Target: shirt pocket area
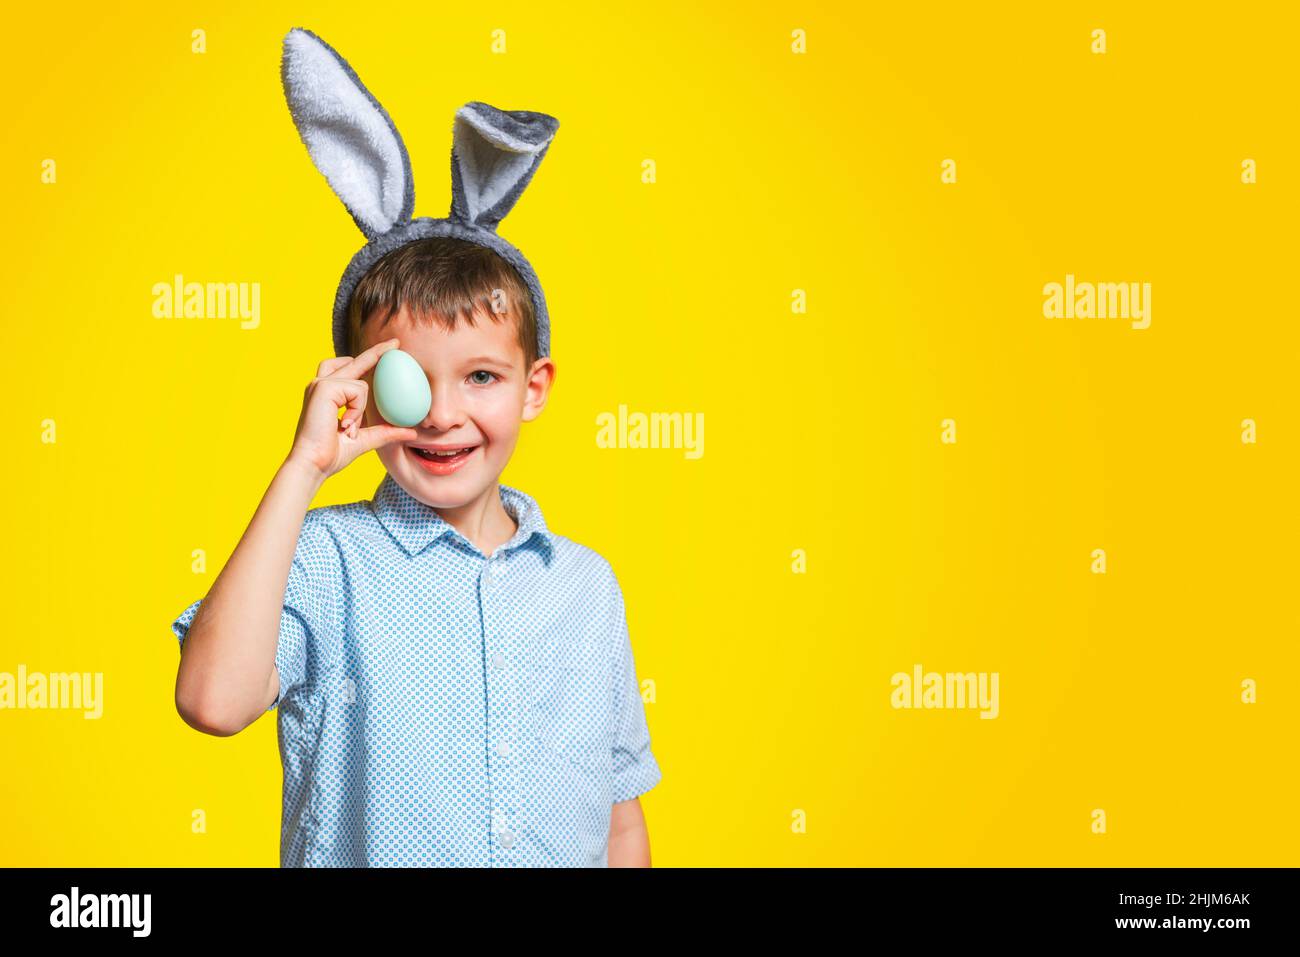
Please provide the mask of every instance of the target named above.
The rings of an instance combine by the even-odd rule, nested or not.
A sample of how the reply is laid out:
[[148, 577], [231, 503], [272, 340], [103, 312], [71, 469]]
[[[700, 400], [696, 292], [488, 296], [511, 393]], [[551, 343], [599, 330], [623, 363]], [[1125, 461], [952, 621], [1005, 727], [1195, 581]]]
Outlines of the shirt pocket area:
[[529, 732], [544, 750], [588, 771], [608, 770], [612, 768], [610, 677], [608, 666], [591, 646], [565, 638], [554, 638], [537, 648], [531, 657], [528, 672], [528, 705], [525, 722]]

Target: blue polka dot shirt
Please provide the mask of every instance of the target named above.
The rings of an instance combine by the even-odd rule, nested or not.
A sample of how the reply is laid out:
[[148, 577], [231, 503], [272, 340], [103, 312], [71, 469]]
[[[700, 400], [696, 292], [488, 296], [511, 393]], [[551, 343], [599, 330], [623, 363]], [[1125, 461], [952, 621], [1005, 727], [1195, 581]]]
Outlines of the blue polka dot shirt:
[[[550, 531], [534, 498], [499, 483], [502, 503], [519, 528], [490, 558], [386, 474], [372, 500], [308, 510], [287, 581], [275, 661], [279, 674], [278, 735], [283, 767], [281, 866], [606, 866], [611, 806], [646, 792], [659, 781], [627, 628], [622, 592], [610, 564], [595, 551]], [[201, 602], [196, 600], [171, 625], [182, 643]]]

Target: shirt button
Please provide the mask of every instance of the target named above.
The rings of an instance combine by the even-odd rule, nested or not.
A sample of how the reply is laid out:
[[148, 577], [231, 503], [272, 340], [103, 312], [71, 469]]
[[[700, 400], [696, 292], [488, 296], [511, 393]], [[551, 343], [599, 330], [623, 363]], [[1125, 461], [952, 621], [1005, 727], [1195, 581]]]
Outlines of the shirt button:
[[510, 745], [508, 741], [503, 740], [498, 743], [496, 750], [498, 754], [503, 757], [508, 755], [510, 752]]
[[508, 829], [501, 832], [499, 839], [502, 846], [508, 848], [512, 846], [514, 842], [514, 833]]
[[494, 653], [491, 659], [491, 665], [493, 669], [499, 671], [504, 670], [506, 664], [504, 656], [500, 653]]

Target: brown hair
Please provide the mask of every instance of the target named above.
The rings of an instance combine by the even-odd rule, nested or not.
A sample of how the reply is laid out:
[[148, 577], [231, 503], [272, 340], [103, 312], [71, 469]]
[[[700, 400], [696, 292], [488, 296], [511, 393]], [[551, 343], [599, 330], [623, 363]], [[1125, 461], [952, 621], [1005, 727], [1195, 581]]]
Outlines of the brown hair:
[[527, 371], [538, 357], [536, 322], [531, 296], [516, 270], [492, 249], [452, 237], [429, 237], [406, 244], [384, 255], [365, 273], [352, 294], [348, 312], [348, 346], [353, 356], [361, 340], [361, 325], [383, 309], [379, 323], [385, 322], [405, 304], [414, 321], [421, 324], [436, 322], [449, 332], [454, 329], [462, 317], [473, 323], [477, 306], [495, 322], [514, 317]]

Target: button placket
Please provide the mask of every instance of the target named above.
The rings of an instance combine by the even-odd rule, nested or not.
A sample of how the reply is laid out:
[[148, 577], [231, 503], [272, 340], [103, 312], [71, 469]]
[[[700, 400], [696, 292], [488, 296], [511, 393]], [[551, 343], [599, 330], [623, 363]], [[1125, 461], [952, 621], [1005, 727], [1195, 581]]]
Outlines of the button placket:
[[512, 827], [505, 811], [498, 807], [494, 807], [492, 813], [492, 830], [496, 834], [498, 843], [504, 848], [512, 847], [516, 838], [515, 831]]
[[518, 841], [517, 831], [503, 807], [509, 807], [514, 799], [515, 776], [520, 728], [519, 716], [515, 711], [515, 696], [511, 686], [514, 676], [508, 673], [511, 660], [510, 636], [502, 633], [502, 623], [496, 620], [500, 604], [495, 594], [500, 577], [499, 555], [484, 561], [481, 574], [482, 590], [480, 608], [482, 633], [485, 637], [488, 669], [489, 725], [487, 729], [491, 759], [492, 787], [502, 805], [492, 811], [492, 829], [499, 847], [506, 851]]

